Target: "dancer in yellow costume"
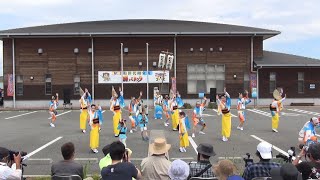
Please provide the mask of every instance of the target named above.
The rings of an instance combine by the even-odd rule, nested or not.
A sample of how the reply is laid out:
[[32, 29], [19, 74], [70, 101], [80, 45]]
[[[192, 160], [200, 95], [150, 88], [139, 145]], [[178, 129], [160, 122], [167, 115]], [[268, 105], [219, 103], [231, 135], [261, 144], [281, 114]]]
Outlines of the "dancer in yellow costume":
[[98, 152], [97, 148], [99, 147], [99, 116], [97, 110], [96, 112], [96, 107], [93, 103], [91, 106], [91, 108], [89, 114], [90, 119], [89, 123], [91, 127], [90, 136], [90, 146], [91, 150], [95, 153], [99, 153]]
[[120, 87], [119, 88], [120, 95], [118, 98], [118, 95], [115, 90], [113, 86], [112, 89], [112, 98], [110, 102], [110, 110], [114, 113], [113, 118], [113, 124], [114, 136], [117, 137], [119, 136], [118, 124], [122, 118], [121, 113], [121, 108], [123, 108], [125, 106], [123, 97], [123, 93]]
[[180, 145], [180, 149], [179, 147], [180, 152], [186, 152], [186, 149], [185, 148], [189, 146], [188, 132], [186, 124], [186, 114], [183, 112], [179, 112], [179, 131]]
[[81, 110], [80, 117], [80, 128], [83, 133], [86, 133], [86, 126], [88, 119], [88, 110], [90, 107], [91, 101], [91, 97], [90, 93], [89, 93], [87, 88], [85, 88], [85, 92], [84, 93], [82, 89], [80, 89], [81, 92], [79, 93], [83, 95], [81, 95], [80, 104], [80, 112]]
[[221, 98], [220, 100], [218, 94], [216, 97], [218, 106], [219, 106], [218, 110], [220, 110], [222, 114], [222, 131], [221, 129], [222, 135], [222, 141], [226, 142], [230, 136], [231, 134], [231, 116], [230, 112], [231, 104], [231, 100], [230, 95], [226, 92], [226, 88], [224, 88], [224, 95], [221, 96]]
[[285, 100], [286, 96], [286, 94], [284, 98], [282, 98], [283, 91], [282, 88], [281, 88], [274, 90], [273, 94], [274, 98], [273, 102], [270, 104], [270, 108], [272, 119], [272, 131], [274, 132], [278, 132], [279, 116], [280, 111], [284, 108], [283, 107], [282, 102]]
[[179, 93], [178, 91], [176, 96], [172, 91], [170, 92], [172, 99], [171, 97], [170, 105], [170, 109], [172, 113], [171, 117], [172, 119], [172, 128], [174, 131], [178, 130], [179, 120], [179, 112], [178, 108], [182, 107], [183, 105], [182, 99], [181, 98]]

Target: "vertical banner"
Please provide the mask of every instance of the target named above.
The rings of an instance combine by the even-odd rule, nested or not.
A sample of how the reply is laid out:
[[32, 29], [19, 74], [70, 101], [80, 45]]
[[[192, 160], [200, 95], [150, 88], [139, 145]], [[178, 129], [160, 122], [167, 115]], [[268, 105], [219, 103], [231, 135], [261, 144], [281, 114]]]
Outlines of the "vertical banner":
[[11, 96], [12, 97], [14, 93], [13, 84], [13, 74], [8, 74], [7, 77], [8, 77], [7, 81], [8, 85], [7, 90], [7, 96]]
[[176, 77], [172, 77], [172, 90], [175, 95], [177, 90], [176, 87]]
[[171, 70], [172, 69], [173, 59], [174, 61], [174, 56], [171, 54], [170, 53], [167, 57], [166, 69], [167, 69]]
[[166, 54], [164, 53], [160, 53], [159, 57], [158, 68], [164, 68], [164, 67], [166, 63], [165, 58], [166, 60]]
[[252, 98], [257, 98], [257, 75], [255, 74], [250, 74], [250, 84], [251, 94]]

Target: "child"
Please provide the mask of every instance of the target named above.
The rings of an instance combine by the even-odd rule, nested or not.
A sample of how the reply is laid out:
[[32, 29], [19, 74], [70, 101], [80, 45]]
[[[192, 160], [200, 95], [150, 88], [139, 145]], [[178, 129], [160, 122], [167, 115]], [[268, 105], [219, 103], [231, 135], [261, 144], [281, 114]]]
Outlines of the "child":
[[127, 137], [126, 135], [127, 129], [126, 124], [126, 120], [122, 119], [122, 121], [121, 119], [118, 126], [119, 134], [119, 141], [123, 143], [125, 146], [126, 148], [126, 141]]
[[139, 116], [138, 114], [138, 119], [141, 132], [142, 139], [145, 141], [148, 141], [149, 139], [147, 131], [148, 118], [145, 113], [145, 109], [143, 108], [142, 107], [142, 112], [140, 112]]
[[179, 131], [180, 145], [180, 149], [179, 147], [180, 152], [186, 152], [186, 149], [185, 148], [189, 146], [188, 131], [187, 132], [186, 118], [186, 114], [183, 112], [179, 112]]

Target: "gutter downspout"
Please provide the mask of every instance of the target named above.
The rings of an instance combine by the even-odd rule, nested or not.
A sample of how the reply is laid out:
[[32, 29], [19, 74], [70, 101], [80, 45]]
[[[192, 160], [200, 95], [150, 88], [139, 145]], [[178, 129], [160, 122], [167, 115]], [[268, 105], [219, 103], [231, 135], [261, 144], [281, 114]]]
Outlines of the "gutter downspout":
[[16, 79], [15, 74], [15, 42], [13, 37], [12, 39], [12, 54], [13, 70], [13, 108], [16, 108], [16, 92], [15, 88], [16, 90], [15, 86], [16, 88], [15, 81], [15, 77]]
[[92, 35], [90, 33], [91, 41], [91, 47], [92, 51], [91, 55], [92, 71], [92, 75], [91, 73], [92, 77], [92, 101], [94, 101], [95, 97], [95, 91], [94, 86], [95, 88], [94, 75], [94, 44]]
[[176, 64], [177, 60], [176, 51], [176, 38], [177, 34], [175, 34], [174, 39], [174, 59], [175, 57], [174, 62], [174, 76], [176, 79]]
[[259, 102], [258, 104], [259, 100], [259, 92], [260, 94], [259, 85], [259, 69], [262, 69], [261, 65], [260, 67], [257, 67], [257, 106], [259, 106]]
[[251, 73], [256, 72], [256, 70], [255, 72], [253, 68], [254, 54], [254, 46], [253, 42], [254, 38], [256, 35], [255, 33], [252, 37], [251, 35], [251, 41], [250, 56], [250, 69]]

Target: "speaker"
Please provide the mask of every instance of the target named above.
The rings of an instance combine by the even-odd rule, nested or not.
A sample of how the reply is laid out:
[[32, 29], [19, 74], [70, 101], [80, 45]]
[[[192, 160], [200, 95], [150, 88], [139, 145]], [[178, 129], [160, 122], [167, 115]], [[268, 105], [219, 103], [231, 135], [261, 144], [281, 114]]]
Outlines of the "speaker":
[[65, 89], [63, 90], [64, 104], [70, 104], [71, 100], [70, 102], [70, 89]]
[[216, 88], [210, 88], [210, 102], [216, 102]]

